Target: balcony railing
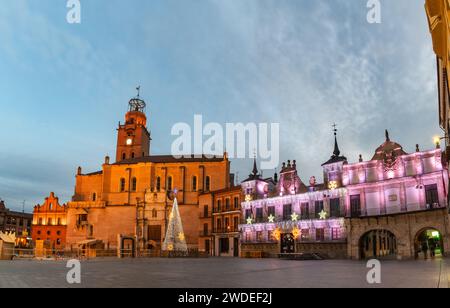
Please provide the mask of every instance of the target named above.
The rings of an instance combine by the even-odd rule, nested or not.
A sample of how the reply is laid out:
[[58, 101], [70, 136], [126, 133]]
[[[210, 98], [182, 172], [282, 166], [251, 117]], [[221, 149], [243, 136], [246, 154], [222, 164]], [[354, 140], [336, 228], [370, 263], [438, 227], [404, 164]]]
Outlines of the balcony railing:
[[205, 214], [207, 213], [200, 213], [199, 216], [200, 219], [205, 219], [212, 218], [212, 214], [211, 213]]
[[199, 233], [199, 237], [211, 237], [212, 235], [211, 231], [207, 230], [209, 231], [200, 231]]
[[237, 226], [235, 227], [231, 227], [215, 228], [213, 229], [213, 233], [226, 233], [239, 232], [239, 228]]

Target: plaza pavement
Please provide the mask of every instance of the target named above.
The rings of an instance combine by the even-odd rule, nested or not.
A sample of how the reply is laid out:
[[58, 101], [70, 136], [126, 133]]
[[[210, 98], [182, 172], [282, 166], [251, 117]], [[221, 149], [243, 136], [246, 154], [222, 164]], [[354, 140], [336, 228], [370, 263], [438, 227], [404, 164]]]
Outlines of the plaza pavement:
[[25, 288], [30, 287], [148, 287], [157, 288], [161, 287], [192, 288], [238, 288], [333, 287], [355, 288], [368, 287], [398, 287], [427, 288], [448, 287], [448, 277], [450, 260], [406, 261], [382, 261], [382, 283], [378, 285], [369, 285], [366, 280], [367, 270], [365, 262], [342, 260], [312, 261], [289, 261], [274, 259], [245, 259], [223, 258], [191, 259], [120, 259], [98, 259], [81, 262], [81, 285], [69, 285], [66, 281], [67, 270], [65, 261], [34, 261], [28, 260], [0, 261], [0, 288], [11, 287]]

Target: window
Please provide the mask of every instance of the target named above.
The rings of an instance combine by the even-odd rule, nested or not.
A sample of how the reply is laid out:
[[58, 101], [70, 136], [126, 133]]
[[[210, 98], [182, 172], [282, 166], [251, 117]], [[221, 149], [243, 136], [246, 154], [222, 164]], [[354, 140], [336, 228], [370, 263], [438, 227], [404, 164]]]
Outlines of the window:
[[263, 221], [263, 208], [257, 208], [256, 211], [256, 222], [258, 223], [262, 223]]
[[431, 185], [427, 185], [425, 186], [426, 202], [427, 206], [431, 208], [439, 206], [439, 201], [437, 184], [433, 184]]
[[170, 176], [169, 175], [167, 182], [167, 189], [168, 191], [172, 191], [173, 182], [173, 178]]
[[94, 192], [92, 196], [92, 201], [94, 201], [95, 202], [97, 198], [97, 196], [95, 192]]
[[88, 219], [88, 215], [86, 214], [79, 214], [81, 215], [77, 215], [77, 225], [81, 225], [85, 223], [87, 223]]
[[58, 218], [57, 223], [60, 227], [62, 224], [61, 218]]
[[208, 236], [209, 227], [207, 223], [206, 222], [203, 226], [203, 234], [204, 236]]
[[38, 224], [41, 225], [43, 225], [43, 218], [39, 218]]
[[221, 210], [221, 200], [217, 200], [217, 212], [220, 212]]
[[315, 201], [315, 214], [317, 218], [320, 218], [319, 213], [323, 211], [324, 209], [324, 207], [323, 200], [319, 200], [321, 201]]
[[157, 211], [154, 207], [152, 210], [152, 218], [157, 218]]
[[131, 158], [134, 159], [135, 157], [135, 153], [133, 151], [131, 154]]
[[351, 196], [350, 197], [351, 217], [360, 217], [361, 215], [361, 206], [360, 195], [353, 195]]
[[158, 176], [156, 180], [156, 190], [159, 192], [161, 189], [161, 178]]
[[56, 243], [57, 245], [61, 245], [61, 239], [59, 238], [57, 238]]
[[205, 183], [205, 189], [206, 191], [210, 191], [210, 186], [211, 182], [210, 184], [211, 181], [209, 176], [206, 176]]
[[237, 209], [239, 208], [239, 197], [235, 197], [234, 200], [234, 208]]
[[226, 230], [227, 232], [229, 227], [230, 227], [229, 219], [227, 216], [224, 221], [224, 226]]
[[323, 228], [320, 228], [316, 229], [316, 241], [324, 241], [325, 237], [324, 236], [324, 230]]
[[283, 220], [288, 221], [286, 220], [291, 220], [292, 208], [292, 204], [287, 204], [283, 205]]
[[41, 235], [41, 231], [39, 229], [37, 232], [38, 235]]
[[48, 225], [52, 225], [52, 218], [48, 218]]
[[302, 203], [300, 207], [301, 207], [301, 219], [305, 220], [310, 218], [309, 209], [309, 203]]
[[195, 191], [193, 192], [197, 191], [197, 178], [195, 175], [192, 179], [192, 191]]
[[51, 231], [47, 231], [47, 235], [50, 236], [51, 235]]
[[132, 180], [132, 191], [134, 191], [134, 193], [137, 189], [137, 181], [136, 177], [133, 177]]
[[267, 208], [268, 216], [275, 216], [275, 206], [270, 206]]
[[120, 181], [120, 192], [124, 192], [125, 190], [125, 183], [126, 183], [124, 178], [121, 178]]
[[340, 214], [340, 200], [339, 198], [335, 198], [330, 200], [330, 217], [334, 217], [334, 218], [342, 216]]
[[252, 216], [252, 210], [250, 209], [246, 209], [245, 214], [245, 218], [248, 219], [246, 218], [251, 218]]
[[222, 226], [221, 219], [217, 219], [216, 226], [218, 231], [219, 230], [223, 227]]
[[225, 206], [227, 211], [230, 210], [230, 200], [231, 199], [227, 198], [225, 200]]
[[257, 231], [256, 234], [256, 238], [258, 242], [263, 242], [263, 232], [261, 231]]
[[92, 237], [94, 233], [94, 228], [91, 224], [89, 227], [89, 236]]
[[53, 205], [51, 202], [49, 205], [49, 210], [52, 211], [53, 209]]
[[122, 160], [125, 160], [126, 158], [126, 154], [124, 153], [122, 153]]
[[239, 217], [237, 216], [236, 215], [233, 219], [233, 230], [236, 231], [238, 230], [239, 222]]
[[61, 235], [61, 231], [58, 231], [56, 232], [59, 237]]
[[205, 218], [209, 217], [209, 209], [208, 205], [204, 205], [203, 213], [203, 217]]
[[332, 240], [336, 240], [340, 239], [340, 229], [338, 228], [332, 228]]

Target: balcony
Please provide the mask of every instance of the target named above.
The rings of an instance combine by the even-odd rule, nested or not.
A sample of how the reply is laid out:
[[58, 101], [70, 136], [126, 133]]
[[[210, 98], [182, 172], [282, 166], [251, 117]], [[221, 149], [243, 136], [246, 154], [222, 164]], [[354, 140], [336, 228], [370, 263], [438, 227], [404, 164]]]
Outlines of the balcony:
[[207, 230], [209, 231], [200, 231], [199, 233], [199, 237], [211, 237], [212, 235], [211, 231]]
[[229, 226], [231, 227], [215, 228], [214, 228], [213, 232], [214, 234], [225, 233], [232, 233], [239, 232], [239, 229], [236, 225], [235, 227]]
[[205, 214], [207, 213], [200, 213], [199, 216], [200, 219], [208, 219], [212, 218], [212, 214], [210, 213]]

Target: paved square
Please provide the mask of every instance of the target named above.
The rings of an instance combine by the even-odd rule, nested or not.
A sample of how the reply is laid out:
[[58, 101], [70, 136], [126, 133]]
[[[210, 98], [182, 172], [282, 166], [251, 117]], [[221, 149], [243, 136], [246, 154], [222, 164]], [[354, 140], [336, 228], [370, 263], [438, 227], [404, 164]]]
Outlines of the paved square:
[[[365, 262], [341, 260], [313, 261], [287, 261], [275, 259], [245, 259], [223, 258], [193, 259], [129, 259], [121, 260], [112, 258], [82, 261], [82, 284], [75, 287], [134, 287], [221, 288], [249, 288], [320, 287], [347, 287], [352, 288], [373, 287], [366, 282], [366, 275], [368, 271]], [[0, 287], [74, 287], [66, 282], [66, 275], [68, 271], [65, 261], [34, 261], [18, 260], [16, 261], [0, 261]], [[424, 288], [448, 287], [448, 282], [446, 260], [430, 260], [428, 261], [382, 261], [382, 284], [375, 287], [405, 287]]]

